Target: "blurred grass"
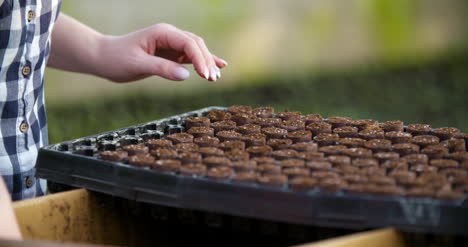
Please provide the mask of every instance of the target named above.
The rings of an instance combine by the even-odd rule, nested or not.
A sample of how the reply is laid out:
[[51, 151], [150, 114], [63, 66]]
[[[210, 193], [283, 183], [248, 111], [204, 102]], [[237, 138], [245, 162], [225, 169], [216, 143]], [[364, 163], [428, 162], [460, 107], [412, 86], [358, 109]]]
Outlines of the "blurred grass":
[[55, 104], [48, 106], [49, 130], [50, 142], [53, 143], [129, 126], [209, 106], [227, 106], [235, 104], [242, 104], [255, 106], [270, 105], [281, 111], [286, 109], [301, 111], [305, 113], [319, 113], [325, 116], [339, 115], [357, 118], [369, 118], [381, 121], [398, 119], [410, 123], [430, 123], [434, 127], [453, 126], [468, 132], [468, 102], [467, 98], [468, 86], [468, 54], [464, 53], [423, 64], [380, 66], [376, 66], [342, 72], [325, 72], [321, 74], [312, 74], [295, 78], [269, 78], [253, 83], [244, 82], [230, 88], [217, 88], [194, 92], [178, 91], [156, 94], [146, 91], [134, 92], [114, 97], [91, 99], [80, 103], [66, 104]]
[[417, 28], [416, 23], [417, 3], [413, 1], [401, 0], [377, 0], [372, 2], [373, 6], [370, 19], [377, 42], [384, 54], [383, 54], [387, 60], [397, 60], [403, 54], [408, 51], [414, 50], [414, 39], [412, 36]]

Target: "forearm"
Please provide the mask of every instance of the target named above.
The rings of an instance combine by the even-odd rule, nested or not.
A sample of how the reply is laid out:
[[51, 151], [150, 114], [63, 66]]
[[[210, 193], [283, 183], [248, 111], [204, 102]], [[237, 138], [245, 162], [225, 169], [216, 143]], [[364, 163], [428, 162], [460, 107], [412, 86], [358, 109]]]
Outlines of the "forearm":
[[228, 65], [225, 61], [211, 54], [203, 40], [194, 34], [164, 23], [158, 24], [121, 36], [111, 36], [102, 34], [64, 14], [60, 14], [52, 33], [51, 51], [48, 66], [68, 71], [92, 74], [118, 82], [128, 82], [156, 75], [172, 80], [186, 80], [191, 73], [180, 63], [192, 63], [197, 73], [208, 80], [215, 81], [221, 76], [220, 69]]
[[61, 13], [54, 27], [52, 34], [51, 51], [48, 63], [48, 66], [59, 69], [68, 71], [92, 74], [96, 74], [99, 69], [95, 67], [98, 63], [100, 47], [105, 36], [89, 27], [66, 15]]
[[22, 238], [21, 235], [14, 212], [12, 208], [11, 203], [10, 196], [6, 188], [3, 180], [0, 175], [0, 239], [14, 239], [18, 240]]

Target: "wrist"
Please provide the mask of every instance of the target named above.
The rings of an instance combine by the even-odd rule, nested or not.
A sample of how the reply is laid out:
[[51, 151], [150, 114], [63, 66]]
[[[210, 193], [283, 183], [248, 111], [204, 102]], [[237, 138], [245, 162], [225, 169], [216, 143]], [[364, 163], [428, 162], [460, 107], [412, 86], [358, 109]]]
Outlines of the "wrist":
[[110, 42], [114, 37], [110, 35], [105, 35], [100, 33], [96, 33], [95, 40], [95, 44], [91, 50], [91, 54], [90, 55], [91, 61], [89, 61], [90, 69], [89, 73], [101, 77], [108, 78], [106, 71], [107, 62], [108, 58], [108, 53]]

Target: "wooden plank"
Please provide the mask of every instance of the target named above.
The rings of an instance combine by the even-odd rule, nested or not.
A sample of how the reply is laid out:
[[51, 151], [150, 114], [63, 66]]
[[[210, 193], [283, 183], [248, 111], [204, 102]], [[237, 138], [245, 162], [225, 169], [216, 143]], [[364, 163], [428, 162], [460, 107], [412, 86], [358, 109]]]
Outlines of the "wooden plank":
[[117, 217], [116, 212], [100, 206], [95, 197], [92, 193], [84, 189], [79, 189], [16, 202], [13, 205], [20, 227], [24, 239], [55, 241], [122, 245], [126, 243], [124, 231], [119, 217]]
[[393, 229], [389, 228], [390, 229], [384, 229], [376, 230], [354, 234], [313, 243], [307, 244], [299, 245], [296, 247], [372, 247], [376, 246], [383, 247], [405, 247], [405, 245], [403, 237], [400, 233]]
[[8, 240], [1, 240], [0, 238], [0, 247], [110, 247], [110, 245], [106, 245], [84, 244], [76, 244], [66, 243], [54, 242], [42, 241], [26, 240], [22, 241]]

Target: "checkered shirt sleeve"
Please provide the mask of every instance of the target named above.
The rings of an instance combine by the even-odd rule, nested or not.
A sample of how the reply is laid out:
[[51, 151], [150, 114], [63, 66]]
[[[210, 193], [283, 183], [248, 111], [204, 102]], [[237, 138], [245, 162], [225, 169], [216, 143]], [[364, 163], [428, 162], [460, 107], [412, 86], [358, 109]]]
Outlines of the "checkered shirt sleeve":
[[0, 139], [0, 171], [14, 200], [24, 199], [42, 195], [45, 190], [45, 181], [35, 178], [35, 167], [38, 149], [48, 143], [46, 115], [44, 101], [44, 73], [50, 50], [50, 38], [53, 25], [58, 16], [61, 4], [60, 0], [4, 0], [0, 5]]

